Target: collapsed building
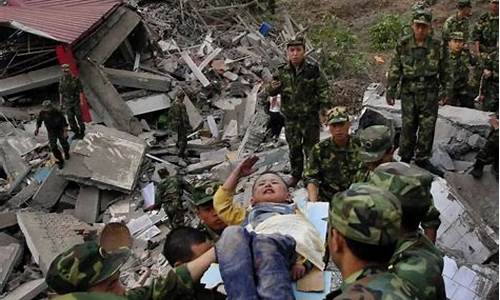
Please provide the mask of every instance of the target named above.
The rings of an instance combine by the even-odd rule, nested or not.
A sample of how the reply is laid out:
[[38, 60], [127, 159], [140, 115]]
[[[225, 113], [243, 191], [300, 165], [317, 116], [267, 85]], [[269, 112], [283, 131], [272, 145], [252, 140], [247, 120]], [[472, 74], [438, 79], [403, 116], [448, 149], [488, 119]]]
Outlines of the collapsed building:
[[[169, 267], [161, 252], [161, 244], [169, 230], [166, 213], [161, 209], [145, 210], [154, 200], [154, 189], [159, 182], [158, 169], [165, 168], [172, 174], [181, 173], [188, 184], [203, 179], [224, 180], [236, 164], [251, 153], [259, 157], [256, 175], [267, 170], [289, 173], [288, 150], [283, 134], [277, 143], [266, 138], [268, 117], [260, 103], [263, 82], [271, 81], [274, 69], [284, 61], [284, 44], [289, 38], [305, 32], [306, 28], [285, 14], [281, 31], [256, 19], [249, 9], [259, 9], [261, 4], [255, 1], [234, 4], [215, 1], [184, 2], [185, 8], [176, 1], [136, 3], [111, 0], [74, 0], [70, 1], [8, 0], [0, 7], [0, 96], [2, 101], [0, 131], [0, 291], [9, 299], [30, 299], [46, 297], [46, 287], [43, 277], [53, 258], [68, 247], [98, 235], [104, 224], [116, 221], [126, 223], [134, 238], [134, 255], [122, 275], [127, 286], [132, 287], [139, 281], [141, 268], [148, 268], [153, 276], [163, 274]], [[445, 179], [435, 178], [433, 193], [442, 221], [437, 244], [446, 254], [445, 278], [448, 298], [484, 299], [497, 285], [498, 247], [498, 182], [488, 174], [479, 182], [465, 174], [489, 131], [487, 114], [462, 108], [442, 107], [437, 128], [434, 162], [448, 172]], [[47, 133], [34, 136], [35, 118], [43, 99], [58, 99], [57, 88], [61, 64], [69, 64], [73, 73], [78, 74], [83, 86], [82, 107], [85, 120], [90, 124], [84, 139], [72, 142], [70, 159], [63, 170], [57, 170], [47, 148]], [[186, 159], [176, 156], [175, 136], [161, 126], [161, 120], [179, 90], [183, 90], [191, 128]], [[388, 118], [400, 126], [400, 108], [386, 106], [382, 86], [374, 83], [366, 90], [359, 124]], [[248, 204], [253, 176], [239, 183], [235, 200]], [[306, 39], [309, 59], [317, 60], [321, 52]], [[198, 221], [191, 211], [185, 217], [194, 227]], [[322, 131], [322, 139], [329, 137], [328, 131]], [[189, 191], [185, 191], [184, 198], [190, 198]]]

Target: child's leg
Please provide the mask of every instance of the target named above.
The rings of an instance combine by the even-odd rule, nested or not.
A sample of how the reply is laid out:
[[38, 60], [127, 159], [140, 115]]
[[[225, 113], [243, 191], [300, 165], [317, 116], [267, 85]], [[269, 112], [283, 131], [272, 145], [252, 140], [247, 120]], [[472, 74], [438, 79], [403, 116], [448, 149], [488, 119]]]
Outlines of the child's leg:
[[293, 294], [292, 283], [292, 279], [290, 274], [291, 266], [293, 265], [295, 256], [295, 241], [292, 237], [278, 234], [264, 235], [257, 234], [253, 238], [253, 242], [252, 246], [258, 296], [263, 300], [272, 299], [278, 299], [282, 300], [295, 299]]
[[251, 251], [252, 237], [242, 226], [229, 226], [224, 231], [216, 245], [216, 254], [220, 267], [220, 271], [224, 284], [228, 299], [240, 300], [258, 300], [256, 285], [254, 279], [253, 260]]

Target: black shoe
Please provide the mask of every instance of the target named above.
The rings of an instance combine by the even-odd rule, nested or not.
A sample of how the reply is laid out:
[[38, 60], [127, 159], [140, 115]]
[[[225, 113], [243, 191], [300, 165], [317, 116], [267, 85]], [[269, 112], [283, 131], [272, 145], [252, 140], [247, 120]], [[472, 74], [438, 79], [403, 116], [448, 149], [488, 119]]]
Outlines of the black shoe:
[[401, 157], [401, 162], [408, 163], [408, 165], [411, 161], [411, 156], [410, 158], [406, 157]]
[[69, 160], [70, 159], [70, 155], [69, 152], [65, 152], [64, 154], [64, 158], [65, 160]]
[[415, 163], [418, 166], [440, 177], [444, 177], [444, 172], [439, 169], [432, 164], [428, 159], [424, 159], [426, 160], [416, 160]]
[[62, 160], [58, 161], [57, 160], [57, 164], [59, 169], [63, 169], [64, 167], [64, 161]]
[[479, 163], [476, 160], [476, 164], [475, 162], [474, 167], [470, 173], [475, 179], [480, 179], [483, 175], [483, 164]]

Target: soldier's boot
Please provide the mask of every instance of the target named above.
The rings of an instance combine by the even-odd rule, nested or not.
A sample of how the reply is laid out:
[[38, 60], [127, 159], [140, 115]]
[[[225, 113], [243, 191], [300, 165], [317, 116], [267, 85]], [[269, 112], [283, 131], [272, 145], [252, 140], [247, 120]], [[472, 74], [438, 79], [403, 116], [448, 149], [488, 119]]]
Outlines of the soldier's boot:
[[484, 164], [481, 162], [476, 160], [476, 161], [471, 172], [470, 173], [475, 179], [479, 179], [483, 176], [483, 172]]
[[53, 152], [54, 156], [57, 160], [57, 164], [59, 169], [65, 168], [64, 167], [64, 160], [62, 155], [59, 149], [54, 149]]
[[65, 164], [64, 161], [65, 160], [61, 160], [57, 161], [57, 164], [59, 169], [63, 169]]
[[439, 169], [432, 164], [428, 159], [423, 159], [425, 160], [416, 160], [415, 163], [418, 166], [429, 171], [430, 172], [440, 177], [444, 177], [444, 172]]
[[69, 160], [70, 158], [70, 156], [69, 151], [64, 151], [64, 158], [65, 160]]

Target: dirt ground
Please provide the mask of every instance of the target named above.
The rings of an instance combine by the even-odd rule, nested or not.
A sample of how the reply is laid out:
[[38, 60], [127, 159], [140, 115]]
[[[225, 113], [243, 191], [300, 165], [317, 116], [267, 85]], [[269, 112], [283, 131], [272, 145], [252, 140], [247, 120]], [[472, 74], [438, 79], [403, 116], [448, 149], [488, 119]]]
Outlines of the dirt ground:
[[[332, 26], [328, 23], [334, 15], [336, 21], [340, 22], [350, 30], [358, 39], [356, 50], [362, 54], [365, 60], [365, 66], [359, 74], [332, 79], [332, 91], [335, 98], [335, 104], [348, 105], [353, 113], [360, 109], [363, 92], [368, 84], [372, 82], [385, 82], [386, 73], [391, 60], [392, 50], [382, 51], [374, 51], [371, 47], [369, 28], [377, 22], [379, 16], [390, 14], [402, 15], [409, 18], [410, 8], [415, 1], [411, 0], [318, 0], [314, 1], [300, 0], [283, 0], [278, 2], [278, 11], [286, 11], [296, 20], [309, 27], [316, 26]], [[438, 38], [441, 36], [441, 28], [446, 18], [456, 12], [456, 0], [437, 0], [432, 7], [434, 36]], [[473, 20], [477, 19], [483, 12], [487, 11], [488, 4], [487, 0], [473, 1]], [[385, 63], [376, 63], [375, 56], [382, 58]], [[324, 49], [328, 51], [332, 49]]]

